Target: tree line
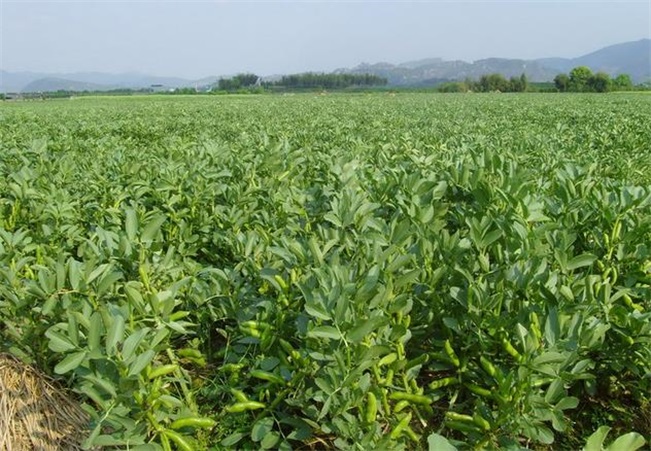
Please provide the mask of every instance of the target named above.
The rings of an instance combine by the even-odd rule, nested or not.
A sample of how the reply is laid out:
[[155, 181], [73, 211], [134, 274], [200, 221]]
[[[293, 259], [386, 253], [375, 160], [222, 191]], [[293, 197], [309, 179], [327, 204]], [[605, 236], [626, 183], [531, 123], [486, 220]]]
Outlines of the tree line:
[[223, 78], [218, 81], [217, 88], [224, 91], [233, 91], [250, 88], [260, 85], [260, 78], [258, 75], [250, 73], [242, 73], [230, 78]]
[[560, 92], [602, 92], [630, 90], [634, 87], [631, 79], [628, 74], [619, 74], [614, 79], [604, 72], [593, 73], [590, 68], [583, 66], [573, 68], [568, 74], [561, 73], [554, 78], [554, 82], [556, 89]]
[[370, 74], [338, 74], [316, 73], [302, 73], [302, 74], [283, 75], [279, 80], [271, 82], [262, 82], [260, 77], [254, 74], [239, 74], [233, 77], [220, 79], [217, 85], [217, 89], [224, 91], [228, 91], [249, 90], [253, 88], [282, 89], [298, 90], [307, 89], [342, 89], [352, 87], [365, 87], [382, 86], [388, 84], [388, 79]]
[[338, 89], [356, 86], [366, 87], [386, 85], [389, 81], [385, 78], [370, 74], [336, 74], [314, 73], [303, 73], [283, 76], [273, 85], [288, 88], [308, 89], [310, 88], [333, 89]]
[[[586, 65], [573, 68], [568, 74], [558, 74], [552, 82], [538, 83], [530, 83], [525, 74], [508, 78], [499, 73], [483, 74], [477, 81], [467, 78], [462, 81], [451, 81], [442, 83], [431, 88], [441, 92], [603, 92], [633, 90], [650, 90], [651, 82], [634, 85], [629, 74], [620, 74], [613, 78], [603, 72], [594, 73]], [[193, 94], [223, 94], [231, 92], [261, 93], [267, 91], [335, 90], [350, 88], [360, 88], [364, 89], [382, 87], [388, 84], [387, 78], [371, 74], [343, 74], [309, 73], [286, 75], [275, 81], [262, 81], [261, 77], [252, 73], [241, 73], [229, 78], [221, 78], [213, 87], [200, 89], [185, 87], [157, 93], [162, 94], [188, 95]], [[51, 92], [19, 94], [18, 98], [62, 98], [77, 95], [118, 95], [147, 94], [153, 92], [148, 88], [140, 89], [117, 89], [109, 91], [74, 91], [60, 90]], [[10, 99], [14, 97], [0, 93], [0, 100]]]
[[[555, 77], [553, 83], [544, 83], [550, 87], [545, 87], [544, 91], [569, 92], [599, 92], [620, 91], [636, 89], [644, 89], [644, 86], [635, 87], [628, 74], [620, 74], [613, 78], [604, 72], [593, 73], [586, 65], [573, 68], [568, 74], [560, 74]], [[481, 76], [479, 80], [467, 79], [463, 81], [457, 81], [442, 83], [438, 88], [438, 92], [513, 92], [540, 91], [540, 83], [530, 84], [524, 72], [520, 77], [513, 77], [506, 79], [502, 74], [493, 73]]]
[[439, 87], [439, 92], [467, 92], [471, 91], [476, 92], [523, 92], [527, 91], [529, 87], [529, 82], [524, 72], [518, 77], [512, 77], [508, 79], [501, 74], [497, 73], [482, 75], [479, 80], [466, 79], [465, 81], [443, 83]]

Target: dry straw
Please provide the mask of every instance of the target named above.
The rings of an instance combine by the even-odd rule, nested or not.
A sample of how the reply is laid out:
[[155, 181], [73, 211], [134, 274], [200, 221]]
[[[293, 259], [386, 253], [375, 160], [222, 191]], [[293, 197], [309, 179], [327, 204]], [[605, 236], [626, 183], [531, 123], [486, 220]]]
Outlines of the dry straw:
[[56, 450], [82, 450], [81, 443], [88, 433], [89, 418], [79, 405], [72, 400], [66, 392], [56, 387], [48, 377], [33, 368], [6, 354], [0, 354], [0, 451], [12, 451], [35, 450], [43, 451]]

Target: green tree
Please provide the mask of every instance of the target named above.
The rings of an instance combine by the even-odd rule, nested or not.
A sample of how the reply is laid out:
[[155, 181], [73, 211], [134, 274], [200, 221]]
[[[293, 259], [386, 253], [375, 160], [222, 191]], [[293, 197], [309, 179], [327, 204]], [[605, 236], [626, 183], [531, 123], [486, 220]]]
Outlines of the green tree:
[[468, 92], [470, 88], [467, 82], [447, 82], [438, 86], [437, 91], [447, 93], [451, 93]]
[[554, 79], [554, 83], [556, 88], [559, 92], [564, 92], [568, 91], [570, 82], [569, 76], [566, 74], [562, 73], [557, 75]]
[[387, 79], [371, 74], [334, 74], [312, 73], [305, 73], [301, 74], [295, 74], [283, 76], [275, 85], [294, 89], [339, 89], [354, 86], [370, 86], [383, 85], [387, 84]]
[[255, 86], [259, 80], [259, 76], [255, 74], [249, 73], [243, 73], [235, 76], [231, 78], [225, 79], [220, 79], [218, 82], [218, 89], [228, 91], [234, 91], [245, 88], [249, 88]]
[[628, 74], [620, 74], [612, 80], [612, 86], [614, 90], [632, 90], [633, 86], [632, 80]]
[[524, 73], [519, 77], [511, 77], [509, 81], [509, 92], [523, 92], [527, 90], [528, 85], [528, 81]]
[[528, 79], [525, 73], [522, 73], [520, 77], [520, 86], [522, 89], [521, 93], [522, 92], [524, 92], [528, 90]]
[[241, 88], [242, 87], [251, 87], [255, 85], [260, 77], [258, 75], [251, 73], [241, 73], [243, 74], [238, 74], [235, 78], [239, 80]]
[[574, 68], [570, 71], [569, 78], [569, 90], [577, 92], [585, 92], [590, 90], [589, 82], [593, 74], [591, 70], [586, 66], [579, 66]]
[[476, 86], [478, 91], [484, 92], [488, 92], [499, 91], [504, 92], [509, 91], [510, 85], [508, 80], [502, 75], [498, 73], [494, 73], [486, 75], [482, 75], [479, 81]]
[[218, 82], [218, 88], [219, 90], [228, 91], [235, 90], [239, 88], [240, 87], [239, 82], [239, 81], [234, 78], [230, 78], [226, 79], [220, 79]]
[[598, 72], [589, 78], [588, 82], [588, 86], [590, 91], [599, 92], [609, 92], [611, 84], [611, 80], [609, 75], [603, 72]]

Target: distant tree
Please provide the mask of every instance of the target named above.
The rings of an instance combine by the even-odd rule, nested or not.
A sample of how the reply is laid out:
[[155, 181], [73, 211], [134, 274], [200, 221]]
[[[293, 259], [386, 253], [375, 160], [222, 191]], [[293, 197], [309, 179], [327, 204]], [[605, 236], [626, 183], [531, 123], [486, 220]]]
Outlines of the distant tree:
[[387, 84], [387, 79], [371, 74], [335, 74], [313, 73], [304, 73], [302, 74], [295, 74], [283, 76], [280, 80], [275, 83], [276, 86], [293, 89], [340, 89], [355, 86], [374, 86]]
[[499, 91], [504, 92], [509, 91], [510, 86], [509, 81], [505, 79], [503, 75], [496, 73], [486, 75], [482, 75], [480, 79], [476, 85], [478, 91], [484, 92], [488, 92]]
[[509, 92], [519, 92], [521, 91], [519, 78], [517, 77], [512, 76], [509, 80], [509, 89], [508, 87]]
[[572, 69], [569, 75], [565, 74], [559, 74], [554, 79], [554, 84], [557, 90], [561, 92], [595, 92], [599, 93], [608, 92], [612, 90], [623, 90], [632, 89], [633, 85], [630, 76], [626, 74], [620, 74], [613, 80], [606, 72], [598, 72], [594, 74], [587, 66], [580, 66]]
[[218, 89], [221, 90], [226, 91], [235, 90], [239, 88], [239, 84], [237, 80], [233, 78], [229, 78], [227, 79], [219, 79], [218, 84]]
[[522, 73], [520, 77], [520, 83], [523, 88], [523, 92], [528, 90], [529, 86], [528, 78], [527, 77], [525, 73]]
[[511, 77], [509, 81], [509, 91], [514, 92], [522, 92], [526, 91], [528, 86], [528, 82], [525, 74], [524, 73], [519, 77]]
[[589, 82], [593, 74], [591, 70], [586, 66], [579, 66], [574, 68], [570, 71], [569, 78], [569, 90], [576, 92], [586, 92], [590, 90], [590, 86]]
[[554, 83], [558, 91], [563, 92], [564, 92], [568, 91], [570, 82], [569, 76], [566, 74], [562, 73], [557, 75], [554, 79]]
[[467, 92], [471, 89], [467, 82], [447, 82], [438, 86], [437, 91], [447, 93], [452, 93]]
[[182, 87], [184, 88], [178, 88], [171, 92], [172, 94], [179, 95], [186, 95], [197, 94], [197, 90], [194, 88], [186, 87]]
[[231, 78], [225, 79], [220, 79], [218, 82], [218, 89], [228, 91], [236, 91], [241, 89], [248, 88], [255, 86], [259, 80], [259, 76], [255, 74], [249, 73], [243, 73], [235, 76]]
[[612, 80], [612, 86], [614, 90], [630, 90], [633, 88], [633, 84], [631, 78], [628, 74], [620, 74]]
[[251, 73], [242, 73], [244, 74], [239, 74], [235, 77], [239, 80], [241, 87], [251, 87], [256, 85], [260, 77], [258, 75]]
[[610, 76], [603, 72], [599, 72], [589, 77], [587, 84], [590, 91], [597, 92], [606, 92], [610, 91], [611, 81]]

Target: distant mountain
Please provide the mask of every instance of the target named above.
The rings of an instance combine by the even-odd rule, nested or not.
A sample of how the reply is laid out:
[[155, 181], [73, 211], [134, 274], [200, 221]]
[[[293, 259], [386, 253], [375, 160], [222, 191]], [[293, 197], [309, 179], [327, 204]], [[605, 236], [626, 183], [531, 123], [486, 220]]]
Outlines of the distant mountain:
[[386, 63], [372, 64], [362, 64], [351, 69], [338, 69], [338, 73], [370, 73], [387, 78], [390, 85], [405, 86], [418, 86], [435, 85], [442, 82], [454, 80], [462, 80], [466, 78], [476, 79], [485, 74], [492, 73], [500, 73], [507, 77], [518, 77], [524, 72], [531, 81], [549, 81], [559, 72], [546, 67], [534, 61], [511, 59], [491, 58], [476, 61], [472, 63], [461, 61], [446, 61], [439, 59], [432, 59], [424, 60], [420, 65], [416, 62], [397, 65]]
[[[491, 58], [468, 62], [459, 60], [447, 61], [440, 58], [430, 58], [398, 64], [382, 63], [368, 64], [364, 63], [352, 68], [337, 69], [334, 73], [368, 73], [387, 78], [390, 85], [401, 86], [431, 86], [450, 80], [476, 79], [485, 74], [492, 73], [499, 73], [507, 77], [519, 76], [524, 72], [530, 81], [539, 82], [552, 81], [555, 76], [562, 72], [567, 73], [574, 67], [582, 65], [590, 67], [594, 72], [603, 71], [613, 76], [623, 73], [628, 73], [636, 84], [651, 80], [651, 38], [642, 40], [616, 44], [576, 58], [543, 58], [531, 60], [496, 58]], [[175, 77], [164, 77], [135, 73], [110, 74], [95, 72], [81, 72], [64, 74], [0, 71], [0, 92], [32, 92], [55, 91], [61, 89], [82, 91], [87, 90], [103, 91], [121, 88], [141, 89], [156, 85], [164, 88], [205, 87], [214, 85], [220, 77], [208, 77], [197, 80], [191, 80]], [[281, 78], [279, 75], [263, 77], [265, 81]]]
[[642, 39], [642, 40], [612, 45], [580, 57], [572, 59], [554, 58], [548, 58], [535, 60], [541, 64], [561, 72], [567, 72], [576, 66], [589, 66], [594, 72], [602, 71], [612, 75], [624, 73], [629, 74], [635, 83], [646, 81], [651, 78], [651, 39]]
[[414, 61], [406, 62], [399, 64], [399, 67], [410, 69], [416, 69], [416, 68], [440, 63], [443, 62], [443, 58], [425, 58], [427, 59], [422, 59]]
[[594, 72], [603, 71], [613, 76], [623, 73], [628, 73], [636, 84], [651, 79], [651, 38], [642, 40], [613, 45], [576, 58], [544, 58], [532, 60], [493, 58], [478, 60], [471, 63], [463, 61], [446, 61], [439, 58], [433, 58], [394, 65], [389, 63], [362, 64], [352, 68], [337, 69], [337, 73], [369, 73], [387, 78], [390, 85], [417, 86], [432, 85], [451, 80], [476, 79], [485, 74], [492, 73], [499, 73], [507, 77], [518, 76], [524, 72], [530, 81], [539, 82], [552, 81], [557, 74], [569, 72], [574, 67], [584, 65], [590, 67]]
[[38, 79], [47, 77], [47, 74], [28, 72], [9, 72], [2, 70], [0, 72], [0, 91], [5, 92], [19, 92], [28, 84]]
[[50, 92], [62, 90], [69, 91], [105, 91], [113, 88], [113, 87], [101, 84], [77, 81], [54, 77], [49, 77], [45, 78], [40, 78], [29, 83], [21, 89], [24, 92]]
[[36, 92], [55, 91], [61, 89], [79, 91], [87, 90], [104, 91], [115, 89], [138, 89], [147, 88], [153, 85], [158, 85], [168, 88], [199, 87], [215, 84], [219, 77], [207, 77], [197, 80], [191, 80], [175, 77], [164, 77], [135, 73], [114, 74], [95, 72], [83, 72], [59, 74], [51, 73], [21, 72], [14, 72], [0, 71], [0, 91], [9, 92]]

